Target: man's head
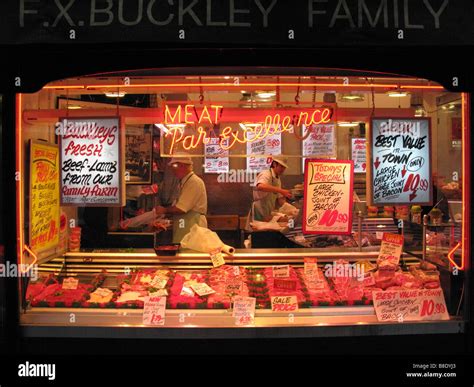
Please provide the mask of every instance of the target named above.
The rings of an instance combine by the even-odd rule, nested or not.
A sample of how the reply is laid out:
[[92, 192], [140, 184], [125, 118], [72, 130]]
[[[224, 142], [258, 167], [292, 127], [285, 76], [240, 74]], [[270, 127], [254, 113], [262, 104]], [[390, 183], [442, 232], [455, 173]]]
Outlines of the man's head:
[[174, 173], [177, 178], [181, 179], [191, 172], [193, 168], [193, 164], [191, 158], [189, 157], [183, 157], [175, 156], [177, 157], [173, 157], [169, 164], [172, 168], [173, 173]]
[[283, 174], [288, 166], [288, 159], [281, 156], [273, 156], [272, 159], [271, 167], [274, 171], [277, 176], [279, 176]]

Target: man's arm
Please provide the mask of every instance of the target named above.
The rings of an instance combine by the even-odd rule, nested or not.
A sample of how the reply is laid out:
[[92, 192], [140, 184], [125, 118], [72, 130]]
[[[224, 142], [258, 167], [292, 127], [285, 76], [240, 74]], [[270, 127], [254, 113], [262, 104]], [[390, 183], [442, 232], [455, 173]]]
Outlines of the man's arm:
[[258, 183], [257, 186], [257, 190], [263, 191], [264, 192], [268, 192], [277, 193], [282, 195], [288, 198], [292, 198], [292, 195], [290, 191], [267, 184], [263, 183]]
[[161, 206], [157, 206], [156, 208], [155, 206], [155, 213], [156, 215], [165, 214], [170, 214], [175, 215], [184, 214], [185, 212], [179, 208], [175, 206], [165, 207]]

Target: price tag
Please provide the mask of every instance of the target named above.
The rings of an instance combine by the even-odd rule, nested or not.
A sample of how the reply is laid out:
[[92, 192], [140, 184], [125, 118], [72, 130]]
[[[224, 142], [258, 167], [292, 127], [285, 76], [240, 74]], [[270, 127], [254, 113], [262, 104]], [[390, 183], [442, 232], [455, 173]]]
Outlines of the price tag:
[[225, 264], [225, 262], [224, 257], [220, 249], [216, 249], [218, 250], [211, 251], [210, 256], [212, 263], [214, 267], [219, 267]]
[[168, 291], [165, 289], [159, 289], [158, 291], [151, 293], [150, 292], [150, 296], [153, 296], [164, 297], [168, 296]]
[[402, 253], [404, 237], [401, 235], [396, 234], [384, 233], [378, 258], [379, 268], [381, 262], [389, 260], [392, 264], [398, 265]]
[[250, 297], [233, 297], [233, 316], [235, 320], [235, 325], [241, 326], [246, 325], [253, 325], [254, 323], [255, 312], [256, 298]]
[[234, 266], [233, 268], [233, 272], [234, 276], [239, 276], [240, 274], [240, 267], [238, 266]]
[[271, 297], [272, 311], [279, 312], [293, 312], [298, 310], [298, 304], [297, 297], [295, 296], [273, 296], [275, 297]]
[[273, 266], [272, 269], [273, 277], [276, 278], [285, 278], [289, 277], [290, 273], [290, 269], [289, 265], [283, 265], [279, 266]]
[[375, 278], [372, 272], [367, 272], [366, 274], [365, 272], [360, 280], [361, 281], [363, 286], [365, 287], [369, 287], [375, 285], [376, 281], [375, 282]]
[[180, 293], [180, 296], [194, 297], [195, 293], [192, 288], [188, 286], [185, 283], [185, 286], [184, 284]]
[[292, 290], [292, 291], [296, 290], [297, 286], [297, 284], [295, 280], [284, 279], [280, 279], [278, 278], [274, 280], [274, 287], [275, 289], [286, 290]]
[[192, 285], [192, 289], [200, 296], [203, 296], [215, 293], [215, 291], [205, 283], [197, 283]]
[[383, 238], [384, 232], [376, 231], [376, 239], [378, 240], [382, 240]]
[[78, 286], [79, 282], [79, 280], [72, 277], [70, 277], [63, 280], [62, 287], [63, 290], [76, 290]]
[[95, 294], [96, 296], [104, 298], [110, 296], [112, 292], [110, 289], [102, 288], [98, 288], [91, 294]]
[[226, 294], [239, 294], [242, 292], [243, 282], [241, 281], [233, 281], [226, 284], [225, 293]]
[[311, 278], [315, 277], [319, 277], [319, 275], [317, 263], [317, 259], [315, 258], [304, 258], [304, 271], [305, 277]]
[[163, 289], [166, 285], [168, 281], [169, 280], [160, 276], [156, 276], [151, 280], [150, 285], [151, 287], [159, 289]]
[[317, 277], [311, 277], [306, 279], [307, 287], [310, 289], [324, 289], [326, 284], [325, 280], [319, 277], [319, 276]]
[[396, 321], [400, 322], [409, 321], [436, 320], [449, 320], [443, 290], [441, 288], [430, 290], [426, 289], [410, 290], [379, 291], [373, 292], [374, 305], [378, 321]]
[[160, 326], [164, 325], [165, 321], [166, 297], [150, 296], [144, 297], [143, 325], [156, 325]]

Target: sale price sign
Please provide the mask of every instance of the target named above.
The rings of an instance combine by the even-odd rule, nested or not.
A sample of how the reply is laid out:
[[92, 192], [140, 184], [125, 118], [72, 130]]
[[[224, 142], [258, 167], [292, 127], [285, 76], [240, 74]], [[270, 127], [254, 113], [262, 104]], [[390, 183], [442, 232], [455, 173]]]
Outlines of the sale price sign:
[[152, 296], [148, 296], [144, 298], [143, 325], [164, 325], [165, 321], [166, 297]]
[[388, 291], [377, 291], [373, 292], [374, 306], [378, 320], [383, 322], [392, 321], [396, 321], [400, 322], [409, 321], [436, 320], [449, 320], [449, 316], [447, 310], [443, 291], [440, 287], [439, 289], [398, 290]]
[[366, 173], [367, 164], [366, 159], [366, 138], [351, 138], [351, 149], [352, 159], [354, 162], [354, 173]]
[[392, 119], [373, 119], [369, 135], [370, 143], [370, 161], [368, 191], [369, 202], [376, 205], [393, 204], [432, 204], [431, 165], [431, 141], [430, 120], [426, 118], [415, 119], [411, 118], [400, 118]]
[[303, 232], [309, 234], [350, 234], [352, 229], [353, 184], [353, 161], [333, 160], [325, 160], [312, 159], [306, 160], [305, 169], [304, 201], [303, 216]]
[[297, 297], [295, 296], [273, 296], [275, 297], [271, 297], [271, 299], [272, 311], [279, 312], [294, 312], [298, 310], [298, 304]]

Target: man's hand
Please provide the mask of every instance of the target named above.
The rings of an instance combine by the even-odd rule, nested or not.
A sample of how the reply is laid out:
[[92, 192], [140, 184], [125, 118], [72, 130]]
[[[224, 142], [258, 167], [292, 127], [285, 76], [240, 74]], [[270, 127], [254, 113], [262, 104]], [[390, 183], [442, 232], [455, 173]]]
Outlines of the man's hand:
[[280, 193], [285, 197], [288, 199], [292, 199], [293, 197], [293, 196], [289, 190], [281, 189]]
[[166, 213], [166, 208], [162, 206], [158, 206], [154, 208], [155, 214], [156, 215], [161, 215]]

